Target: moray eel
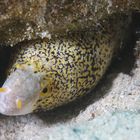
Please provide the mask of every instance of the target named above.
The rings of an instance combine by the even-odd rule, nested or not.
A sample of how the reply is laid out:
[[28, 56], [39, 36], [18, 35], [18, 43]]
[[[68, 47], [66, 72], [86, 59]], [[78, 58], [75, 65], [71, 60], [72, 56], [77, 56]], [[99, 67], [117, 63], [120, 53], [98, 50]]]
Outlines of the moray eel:
[[[22, 44], [20, 48], [16, 54], [12, 65], [10, 68], [8, 77], [0, 90], [0, 113], [7, 115], [22, 115], [30, 113], [35, 111], [46, 110], [52, 109], [56, 107], [67, 103], [74, 100], [79, 97], [89, 92], [98, 82], [102, 76], [105, 72], [111, 60], [113, 54], [115, 50], [121, 41], [122, 34], [120, 29], [122, 21], [120, 19], [118, 23], [112, 24], [113, 19], [110, 19], [99, 24], [95, 27], [81, 31], [71, 32], [64, 36], [55, 37], [49, 40], [46, 39], [34, 41]], [[127, 23], [123, 28], [124, 30]]]

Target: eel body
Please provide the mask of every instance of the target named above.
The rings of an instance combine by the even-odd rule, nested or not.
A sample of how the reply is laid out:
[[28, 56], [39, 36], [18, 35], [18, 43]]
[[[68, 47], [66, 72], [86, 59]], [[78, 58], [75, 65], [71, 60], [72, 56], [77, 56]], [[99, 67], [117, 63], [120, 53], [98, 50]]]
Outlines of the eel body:
[[69, 33], [63, 36], [55, 37], [49, 40], [45, 39], [41, 40], [37, 40], [23, 44], [18, 51], [14, 57], [13, 65], [11, 66], [9, 71], [9, 75], [2, 88], [4, 91], [0, 95], [0, 112], [7, 115], [20, 115], [30, 113], [34, 111], [47, 110], [51, 109], [74, 100], [78, 97], [84, 95], [90, 91], [98, 82], [102, 76], [105, 72], [112, 58], [112, 56], [116, 48], [118, 48], [123, 34], [123, 30], [126, 28], [128, 23], [124, 26], [124, 19], [128, 22], [125, 18], [115, 20], [111, 18], [104, 21], [100, 24], [95, 27], [88, 29], [82, 31]]

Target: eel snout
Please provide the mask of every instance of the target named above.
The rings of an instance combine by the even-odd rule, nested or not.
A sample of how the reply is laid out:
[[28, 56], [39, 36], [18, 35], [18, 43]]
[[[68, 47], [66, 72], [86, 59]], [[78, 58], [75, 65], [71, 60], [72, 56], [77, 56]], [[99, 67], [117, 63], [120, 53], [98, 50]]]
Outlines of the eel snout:
[[22, 115], [27, 114], [33, 112], [34, 106], [36, 102], [39, 97], [39, 95], [41, 88], [39, 82], [40, 81], [39, 77], [35, 76], [31, 71], [27, 71], [18, 69], [12, 73], [11, 74], [7, 79], [0, 90], [0, 113], [4, 114], [5, 115]]

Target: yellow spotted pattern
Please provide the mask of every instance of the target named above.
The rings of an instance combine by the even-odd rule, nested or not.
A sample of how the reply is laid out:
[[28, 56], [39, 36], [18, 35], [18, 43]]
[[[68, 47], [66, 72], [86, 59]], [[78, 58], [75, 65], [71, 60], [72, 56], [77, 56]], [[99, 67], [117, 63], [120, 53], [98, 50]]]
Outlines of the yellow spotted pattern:
[[28, 66], [34, 66], [34, 73], [42, 73], [44, 76], [41, 82], [42, 92], [40, 93], [40, 97], [35, 106], [35, 111], [42, 110], [48, 110], [61, 105], [69, 102], [85, 94], [93, 88], [98, 82], [104, 73], [111, 60], [115, 46], [114, 41], [113, 31], [109, 28], [99, 27], [98, 30], [92, 30], [92, 29], [79, 32], [71, 33], [66, 34], [68, 35], [63, 36], [55, 37], [50, 40], [41, 40], [28, 43], [25, 47], [22, 46], [20, 51], [17, 56], [13, 66], [12, 65], [12, 70], [15, 70], [17, 68], [24, 68]]

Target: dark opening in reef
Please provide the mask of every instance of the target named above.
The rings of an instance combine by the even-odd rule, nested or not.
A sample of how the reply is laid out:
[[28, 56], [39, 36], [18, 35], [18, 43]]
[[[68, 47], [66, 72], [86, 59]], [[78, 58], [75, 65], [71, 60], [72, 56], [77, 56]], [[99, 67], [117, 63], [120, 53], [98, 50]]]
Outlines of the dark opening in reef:
[[128, 31], [128, 37], [126, 41], [125, 40], [124, 45], [122, 50], [121, 48], [116, 58], [112, 61], [109, 72], [112, 72], [113, 69], [115, 69], [117, 73], [120, 72], [131, 75], [132, 70], [135, 66], [135, 58], [136, 58], [135, 54], [135, 50], [136, 42], [140, 37], [140, 12], [136, 12], [136, 11], [132, 13], [132, 22], [129, 30]]
[[0, 85], [1, 87], [4, 82], [6, 78], [6, 72], [7, 68], [10, 64], [10, 59], [12, 52], [12, 48], [8, 46], [0, 45]]

